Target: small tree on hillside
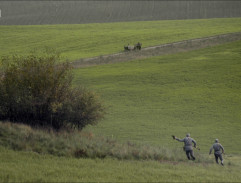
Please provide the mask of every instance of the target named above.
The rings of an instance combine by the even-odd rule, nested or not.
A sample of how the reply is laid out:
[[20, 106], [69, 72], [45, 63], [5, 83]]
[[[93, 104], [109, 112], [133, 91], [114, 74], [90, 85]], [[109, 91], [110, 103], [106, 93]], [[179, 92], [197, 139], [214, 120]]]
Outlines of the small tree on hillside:
[[58, 63], [59, 55], [51, 54], [46, 56], [38, 56], [31, 55], [24, 57], [6, 57], [1, 59], [0, 80], [0, 119], [26, 123], [31, 125], [50, 126], [56, 129], [67, 126], [81, 129], [89, 124], [95, 124], [103, 117], [104, 109], [102, 104], [96, 94], [83, 89], [77, 89], [72, 87], [72, 75], [70, 63]]

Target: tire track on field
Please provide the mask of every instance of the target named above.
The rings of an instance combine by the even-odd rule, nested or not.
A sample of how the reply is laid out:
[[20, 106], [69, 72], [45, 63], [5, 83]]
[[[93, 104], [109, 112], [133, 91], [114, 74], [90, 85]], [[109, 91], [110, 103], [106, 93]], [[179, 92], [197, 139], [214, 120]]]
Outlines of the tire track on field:
[[209, 47], [234, 41], [241, 40], [241, 32], [236, 32], [238, 33], [232, 33], [224, 34], [213, 36], [193, 39], [180, 41], [178, 42], [168, 43], [160, 45], [143, 48], [142, 49], [141, 51], [135, 51], [121, 52], [113, 54], [108, 55], [82, 59], [71, 62], [72, 66], [75, 68], [97, 65], [112, 63], [130, 61], [130, 60], [146, 58], [154, 56], [157, 56], [167, 54], [171, 54], [175, 53], [182, 52], [199, 49]]

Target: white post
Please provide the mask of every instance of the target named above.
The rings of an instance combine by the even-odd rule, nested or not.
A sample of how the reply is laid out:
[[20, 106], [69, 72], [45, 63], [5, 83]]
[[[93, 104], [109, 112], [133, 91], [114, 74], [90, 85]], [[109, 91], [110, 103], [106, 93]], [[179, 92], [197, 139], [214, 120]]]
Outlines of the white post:
[[0, 19], [1, 17], [1, 8], [0, 10]]

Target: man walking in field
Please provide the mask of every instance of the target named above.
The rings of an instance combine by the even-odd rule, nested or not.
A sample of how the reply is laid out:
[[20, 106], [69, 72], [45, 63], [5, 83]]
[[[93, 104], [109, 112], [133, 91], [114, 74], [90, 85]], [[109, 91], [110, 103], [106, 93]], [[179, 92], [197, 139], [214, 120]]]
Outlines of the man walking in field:
[[221, 165], [224, 166], [223, 161], [222, 153], [224, 153], [224, 149], [222, 145], [220, 144], [218, 139], [216, 139], [215, 142], [211, 147], [209, 152], [209, 156], [211, 154], [213, 149], [214, 149], [214, 153], [215, 159], [217, 164], [219, 164], [218, 159], [222, 160], [221, 161]]
[[190, 137], [190, 136], [189, 132], [184, 139], [180, 139], [175, 137], [174, 135], [173, 138], [174, 139], [180, 142], [184, 142], [184, 149], [186, 153], [188, 159], [191, 160], [192, 157], [192, 160], [195, 160], [194, 154], [193, 150], [192, 143], [194, 143], [194, 147], [196, 147], [196, 141]]

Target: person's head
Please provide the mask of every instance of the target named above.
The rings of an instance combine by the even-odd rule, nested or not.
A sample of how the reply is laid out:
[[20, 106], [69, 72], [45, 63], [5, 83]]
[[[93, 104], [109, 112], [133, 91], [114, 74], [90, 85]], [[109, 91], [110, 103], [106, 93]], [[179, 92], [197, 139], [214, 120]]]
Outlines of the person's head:
[[186, 137], [190, 137], [190, 133], [188, 133], [187, 132]]
[[215, 143], [218, 143], [220, 141], [217, 139], [215, 139]]

